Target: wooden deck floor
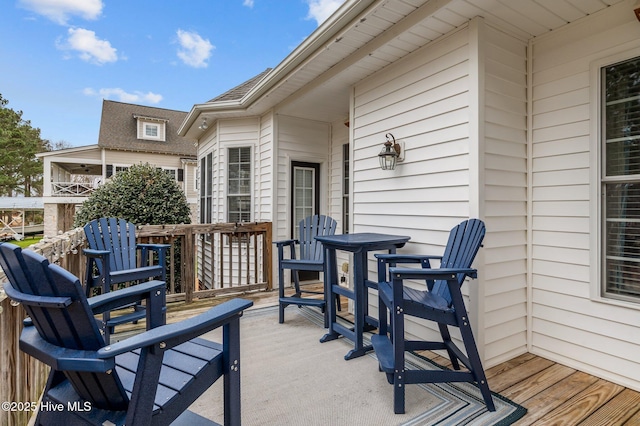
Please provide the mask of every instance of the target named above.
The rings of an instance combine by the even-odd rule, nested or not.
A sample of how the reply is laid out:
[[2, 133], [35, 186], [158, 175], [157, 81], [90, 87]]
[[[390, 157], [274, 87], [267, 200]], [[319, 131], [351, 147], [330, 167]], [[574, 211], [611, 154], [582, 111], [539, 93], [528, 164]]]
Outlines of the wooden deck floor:
[[[640, 425], [640, 393], [598, 378], [532, 354], [525, 354], [491, 368], [486, 371], [491, 390], [497, 392], [527, 408], [529, 413], [514, 425], [579, 425], [583, 426], [600, 425], [604, 426], [621, 425]], [[168, 322], [176, 321], [206, 309], [213, 304], [220, 303], [222, 299], [210, 299], [195, 302], [187, 307], [169, 306]], [[254, 308], [277, 305], [277, 291], [242, 295], [241, 297], [254, 300]], [[442, 365], [447, 365], [448, 360], [433, 353], [425, 354]]]

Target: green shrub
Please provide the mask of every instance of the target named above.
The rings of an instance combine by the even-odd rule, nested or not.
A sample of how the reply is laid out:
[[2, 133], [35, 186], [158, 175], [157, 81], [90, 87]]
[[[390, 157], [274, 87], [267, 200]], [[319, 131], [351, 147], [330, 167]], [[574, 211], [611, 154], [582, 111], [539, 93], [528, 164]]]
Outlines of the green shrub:
[[75, 217], [74, 226], [78, 227], [83, 226], [91, 220], [103, 217], [115, 217], [124, 219], [138, 225], [151, 224], [171, 224], [190, 223], [190, 210], [184, 193], [173, 178], [164, 171], [148, 164], [134, 165], [124, 172], [120, 172], [95, 191], [91, 195], [82, 205]]

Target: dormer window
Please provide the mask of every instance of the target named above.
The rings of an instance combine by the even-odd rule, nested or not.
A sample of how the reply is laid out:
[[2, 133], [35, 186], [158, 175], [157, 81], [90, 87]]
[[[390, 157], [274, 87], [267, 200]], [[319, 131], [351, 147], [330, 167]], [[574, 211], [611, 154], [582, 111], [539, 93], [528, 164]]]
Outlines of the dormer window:
[[139, 139], [157, 141], [166, 141], [166, 122], [169, 121], [165, 119], [133, 115], [137, 120], [137, 138]]
[[144, 132], [145, 136], [150, 138], [153, 139], [157, 139], [159, 134], [159, 126], [158, 124], [148, 123], [144, 123]]

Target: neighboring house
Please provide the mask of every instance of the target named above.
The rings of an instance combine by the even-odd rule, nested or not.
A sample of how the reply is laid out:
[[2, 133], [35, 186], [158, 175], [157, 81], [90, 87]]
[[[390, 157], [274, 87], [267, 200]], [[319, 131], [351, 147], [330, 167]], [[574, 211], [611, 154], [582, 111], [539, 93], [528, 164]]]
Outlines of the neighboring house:
[[[372, 231], [412, 236], [404, 252], [440, 254], [450, 228], [469, 216], [485, 220], [488, 234], [475, 263], [480, 278], [465, 285], [471, 319], [486, 368], [528, 351], [640, 391], [640, 280], [638, 214], [640, 171], [640, 23], [635, 15], [636, 0], [534, 1], [480, 0], [392, 0], [376, 1], [346, 0], [343, 6], [277, 66], [230, 96], [194, 106], [180, 127], [179, 134], [198, 141], [198, 157], [210, 185], [202, 194], [201, 217], [204, 221], [273, 220], [273, 239], [290, 237], [294, 219], [315, 211], [337, 217], [341, 231], [361, 232]], [[404, 161], [393, 170], [380, 170], [377, 157], [389, 132], [404, 146]], [[425, 325], [413, 324], [407, 329], [414, 334], [432, 333]]]
[[44, 161], [44, 191], [45, 235], [52, 236], [71, 228], [76, 208], [90, 195], [93, 190], [112, 176], [134, 164], [147, 163], [160, 167], [172, 175], [184, 191], [193, 213], [197, 211], [197, 175], [196, 148], [193, 142], [177, 135], [177, 130], [187, 113], [183, 112], [104, 100], [103, 105], [98, 144], [43, 153], [36, 155]]

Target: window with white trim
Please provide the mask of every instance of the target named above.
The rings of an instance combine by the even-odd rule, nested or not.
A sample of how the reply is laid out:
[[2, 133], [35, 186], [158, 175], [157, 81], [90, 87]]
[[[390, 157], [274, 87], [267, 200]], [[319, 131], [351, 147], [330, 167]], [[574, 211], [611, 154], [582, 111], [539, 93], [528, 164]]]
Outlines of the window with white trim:
[[214, 154], [210, 153], [200, 159], [200, 223], [204, 224], [207, 223], [212, 223], [213, 195], [213, 165], [212, 163]]
[[167, 120], [140, 116], [134, 116], [137, 120], [137, 139], [157, 141], [166, 141], [166, 124]]
[[603, 297], [640, 302], [640, 57], [601, 67], [602, 107], [602, 169], [601, 173], [602, 215], [602, 287]]
[[227, 222], [234, 223], [247, 222], [251, 221], [251, 147], [232, 147], [227, 150], [228, 158], [227, 197]]
[[344, 144], [342, 152], [343, 156], [342, 165], [343, 180], [342, 181], [342, 227], [345, 234], [349, 233], [349, 219], [350, 215], [349, 210], [349, 186], [350, 188], [349, 176], [350, 172], [349, 167], [350, 162], [349, 153], [349, 144]]

